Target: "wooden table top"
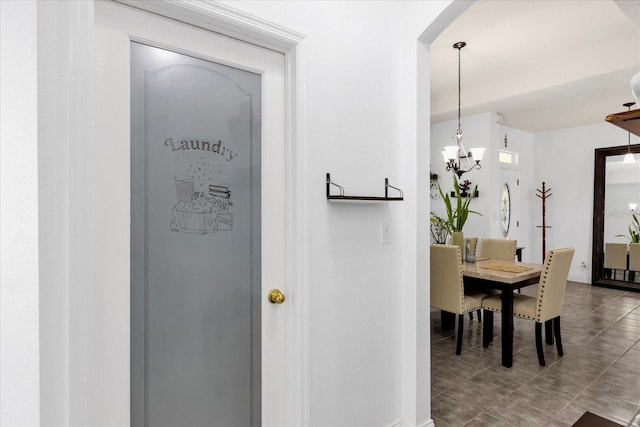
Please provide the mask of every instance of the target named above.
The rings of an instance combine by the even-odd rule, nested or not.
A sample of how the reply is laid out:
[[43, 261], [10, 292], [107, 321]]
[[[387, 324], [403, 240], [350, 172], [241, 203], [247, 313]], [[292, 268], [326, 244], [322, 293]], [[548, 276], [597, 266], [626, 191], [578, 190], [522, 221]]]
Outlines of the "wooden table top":
[[[463, 275], [466, 277], [511, 284], [517, 283], [540, 277], [542, 265], [540, 264], [519, 263], [502, 260], [487, 259], [478, 261], [474, 263], [469, 263], [465, 262], [463, 265]], [[502, 265], [505, 270], [511, 267], [525, 271], [504, 271], [499, 269]]]

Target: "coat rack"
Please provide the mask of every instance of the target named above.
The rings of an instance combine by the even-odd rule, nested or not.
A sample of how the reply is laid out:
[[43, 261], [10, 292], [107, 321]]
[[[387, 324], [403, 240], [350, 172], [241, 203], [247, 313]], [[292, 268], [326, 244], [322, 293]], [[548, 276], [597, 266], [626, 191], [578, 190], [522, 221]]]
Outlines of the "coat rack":
[[543, 263], [545, 258], [546, 252], [546, 229], [552, 227], [546, 225], [546, 199], [553, 194], [548, 194], [552, 189], [545, 189], [545, 182], [542, 182], [542, 190], [536, 188], [536, 191], [541, 194], [536, 194], [536, 196], [542, 199], [542, 225], [536, 228], [542, 228], [542, 261]]
[[[326, 173], [326, 196], [328, 200], [332, 200], [375, 201], [403, 201], [403, 191], [388, 184], [388, 178], [385, 178], [385, 182], [384, 197], [374, 196], [349, 196], [344, 194], [344, 189], [342, 186], [331, 181], [330, 174]], [[330, 194], [331, 185], [339, 188], [340, 194], [338, 195], [334, 195]], [[399, 196], [395, 197], [389, 197], [388, 192], [389, 188], [390, 188], [399, 192]]]

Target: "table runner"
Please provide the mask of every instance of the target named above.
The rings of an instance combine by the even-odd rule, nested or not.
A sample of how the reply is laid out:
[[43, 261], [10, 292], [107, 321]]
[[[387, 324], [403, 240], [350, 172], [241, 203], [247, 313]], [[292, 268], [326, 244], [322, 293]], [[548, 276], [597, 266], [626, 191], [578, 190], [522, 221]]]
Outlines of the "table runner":
[[479, 268], [488, 269], [507, 272], [520, 273], [532, 269], [533, 267], [526, 266], [520, 265], [507, 264], [493, 263], [487, 263], [479, 266]]

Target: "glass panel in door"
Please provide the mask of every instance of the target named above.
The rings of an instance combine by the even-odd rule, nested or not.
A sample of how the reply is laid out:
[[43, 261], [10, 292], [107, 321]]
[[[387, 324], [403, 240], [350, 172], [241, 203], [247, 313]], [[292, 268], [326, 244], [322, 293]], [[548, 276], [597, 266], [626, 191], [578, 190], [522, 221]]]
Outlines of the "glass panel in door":
[[241, 69], [139, 43], [131, 42], [131, 417], [133, 426], [260, 426], [260, 346], [260, 235], [260, 160], [261, 76]]

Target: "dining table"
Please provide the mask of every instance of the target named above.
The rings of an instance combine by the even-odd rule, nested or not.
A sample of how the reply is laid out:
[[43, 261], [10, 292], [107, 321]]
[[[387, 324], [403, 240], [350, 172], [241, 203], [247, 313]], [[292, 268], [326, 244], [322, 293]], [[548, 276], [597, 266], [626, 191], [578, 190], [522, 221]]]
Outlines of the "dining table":
[[[538, 283], [542, 268], [541, 264], [524, 263], [484, 258], [478, 258], [475, 263], [463, 262], [463, 275], [465, 290], [475, 291], [489, 289], [501, 291], [502, 313], [501, 319], [502, 333], [502, 366], [510, 368], [513, 363], [513, 302], [515, 290]], [[451, 321], [455, 322], [455, 315], [442, 312], [443, 331], [451, 327]], [[552, 338], [552, 334], [547, 334], [548, 339]]]

